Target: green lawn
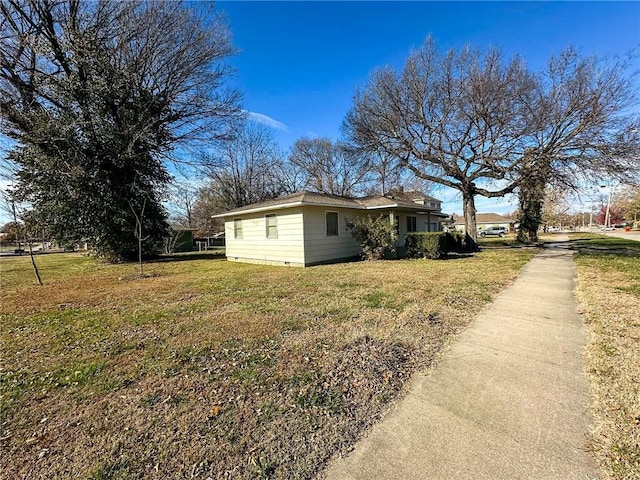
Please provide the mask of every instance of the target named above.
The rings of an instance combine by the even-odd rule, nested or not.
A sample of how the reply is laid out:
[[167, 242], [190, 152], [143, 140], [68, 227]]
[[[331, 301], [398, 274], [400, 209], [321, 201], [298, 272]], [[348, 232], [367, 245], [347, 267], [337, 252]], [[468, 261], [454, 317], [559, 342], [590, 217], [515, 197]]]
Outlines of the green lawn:
[[587, 368], [591, 380], [593, 396], [592, 411], [596, 423], [592, 435], [592, 449], [602, 470], [603, 478], [621, 480], [640, 479], [640, 242], [599, 235], [573, 234], [570, 240], [571, 247], [576, 250], [575, 261], [578, 271], [578, 282], [576, 291], [590, 334], [590, 341], [586, 351]]
[[138, 278], [135, 265], [107, 265], [77, 254], [44, 255], [37, 258], [45, 286], [36, 287], [28, 258], [2, 258], [0, 264], [2, 285], [0, 403], [2, 417], [0, 469], [9, 478], [219, 478], [307, 478], [314, 475], [335, 452], [346, 451], [401, 393], [407, 380], [416, 369], [429, 367], [452, 336], [467, 326], [479, 310], [510, 282], [536, 251], [515, 249], [479, 252], [475, 256], [440, 261], [412, 260], [349, 263], [301, 269], [230, 263], [212, 255], [181, 256], [173, 261], [159, 261], [145, 265], [146, 278]]

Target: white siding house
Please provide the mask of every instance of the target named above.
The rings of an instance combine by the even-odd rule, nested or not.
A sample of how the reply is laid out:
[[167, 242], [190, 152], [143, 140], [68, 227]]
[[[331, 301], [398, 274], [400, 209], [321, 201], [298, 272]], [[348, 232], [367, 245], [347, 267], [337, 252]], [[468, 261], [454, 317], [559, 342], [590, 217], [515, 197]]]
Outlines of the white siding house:
[[[347, 228], [347, 221], [362, 216], [386, 216], [398, 226], [398, 246], [404, 245], [404, 237], [408, 231], [440, 231], [440, 220], [448, 217], [440, 212], [440, 201], [416, 192], [414, 201], [388, 196], [371, 196], [360, 198], [351, 198], [307, 192], [302, 192], [236, 209], [215, 216], [225, 220], [226, 254], [228, 260], [235, 261], [279, 265], [306, 266], [339, 261], [357, 257], [362, 250]], [[411, 196], [412, 191], [402, 195]], [[429, 200], [425, 206], [425, 198]]]

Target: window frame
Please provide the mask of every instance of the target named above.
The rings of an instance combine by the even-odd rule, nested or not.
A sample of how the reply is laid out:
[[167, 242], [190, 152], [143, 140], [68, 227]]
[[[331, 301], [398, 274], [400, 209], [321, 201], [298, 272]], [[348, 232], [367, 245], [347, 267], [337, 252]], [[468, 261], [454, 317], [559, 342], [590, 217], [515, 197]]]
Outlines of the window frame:
[[407, 233], [414, 233], [418, 231], [417, 228], [417, 216], [413, 215], [408, 215], [406, 216], [407, 222], [407, 226], [406, 224], [407, 229]]
[[242, 218], [235, 218], [233, 219], [234, 239], [242, 239], [243, 237], [243, 227]]
[[[277, 214], [265, 214], [265, 237], [269, 239], [277, 239], [278, 237], [278, 229]], [[270, 227], [275, 229], [275, 234], [270, 236], [269, 231]], [[269, 219], [273, 218], [274, 220], [274, 224], [270, 226], [268, 218]]]
[[[325, 211], [325, 234], [327, 237], [340, 236], [340, 229], [339, 224], [340, 226], [339, 218], [340, 220], [340, 215], [338, 211]], [[329, 214], [335, 214], [336, 221], [335, 222], [335, 234], [333, 233], [329, 234], [329, 224], [328, 222]]]

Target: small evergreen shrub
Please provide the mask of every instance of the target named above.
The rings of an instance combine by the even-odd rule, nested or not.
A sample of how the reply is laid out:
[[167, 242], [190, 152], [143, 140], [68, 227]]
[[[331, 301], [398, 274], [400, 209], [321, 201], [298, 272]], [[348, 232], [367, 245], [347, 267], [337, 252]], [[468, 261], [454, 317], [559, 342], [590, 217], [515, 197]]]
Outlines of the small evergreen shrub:
[[408, 233], [405, 237], [406, 256], [410, 258], [420, 258], [439, 259], [449, 252], [449, 246], [453, 241], [453, 236], [445, 232], [417, 232], [413, 233]]
[[370, 216], [362, 217], [347, 221], [347, 227], [355, 239], [360, 245], [363, 251], [363, 257], [367, 260], [377, 260], [385, 258], [394, 258], [396, 255], [396, 247], [397, 235], [395, 227], [389, 220], [387, 216], [381, 216], [374, 218]]

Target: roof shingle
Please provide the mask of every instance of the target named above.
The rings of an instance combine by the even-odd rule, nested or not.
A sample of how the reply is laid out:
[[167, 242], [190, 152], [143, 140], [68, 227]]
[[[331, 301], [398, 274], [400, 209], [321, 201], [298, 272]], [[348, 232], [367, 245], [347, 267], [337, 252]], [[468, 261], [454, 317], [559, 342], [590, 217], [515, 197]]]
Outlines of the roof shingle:
[[311, 205], [348, 208], [365, 210], [369, 209], [390, 208], [407, 208], [413, 210], [433, 210], [432, 208], [403, 199], [386, 197], [378, 195], [372, 195], [360, 198], [346, 197], [306, 191], [302, 191], [281, 197], [241, 207], [216, 215], [214, 217], [224, 217], [236, 214], [267, 210], [272, 208], [275, 209], [285, 208], [302, 205]]

